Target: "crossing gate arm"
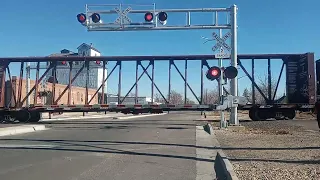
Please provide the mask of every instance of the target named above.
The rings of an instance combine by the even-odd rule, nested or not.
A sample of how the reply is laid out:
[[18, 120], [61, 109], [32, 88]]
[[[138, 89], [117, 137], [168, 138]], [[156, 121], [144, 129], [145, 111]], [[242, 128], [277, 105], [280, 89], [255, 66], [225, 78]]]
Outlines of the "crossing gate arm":
[[206, 111], [215, 110], [216, 106], [217, 105], [193, 105], [183, 104], [173, 105], [169, 104], [155, 105], [147, 105], [139, 104], [125, 105], [121, 104], [117, 105], [113, 104], [97, 104], [93, 105], [54, 105], [36, 106], [30, 107], [29, 110], [34, 110], [42, 112], [55, 111], [59, 112], [60, 111], [69, 111], [73, 112], [77, 111], [81, 112], [90, 111], [98, 111], [125, 110], [129, 109], [132, 110], [161, 110], [178, 111], [182, 110], [191, 111]]

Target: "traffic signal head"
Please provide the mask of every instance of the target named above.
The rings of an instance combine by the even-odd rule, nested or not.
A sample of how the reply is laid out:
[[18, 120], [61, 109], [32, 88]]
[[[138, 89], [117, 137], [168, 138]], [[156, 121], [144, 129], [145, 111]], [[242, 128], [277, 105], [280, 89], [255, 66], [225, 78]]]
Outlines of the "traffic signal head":
[[147, 12], [144, 17], [146, 22], [152, 22], [153, 20], [153, 13], [149, 12]]
[[82, 24], [86, 22], [86, 15], [82, 13], [81, 13], [77, 15], [77, 19], [79, 23], [83, 23]]
[[230, 66], [224, 69], [224, 77], [229, 79], [233, 79], [238, 75], [238, 71], [237, 68], [234, 67], [234, 66]]
[[221, 75], [221, 69], [218, 67], [214, 66], [210, 68], [207, 72], [206, 77], [210, 80], [212, 81], [219, 78]]
[[161, 24], [164, 25], [167, 23], [167, 17], [168, 17], [166, 12], [161, 12], [158, 14], [158, 18]]
[[95, 23], [101, 22], [100, 21], [100, 15], [97, 13], [93, 13], [91, 16], [92, 21]]

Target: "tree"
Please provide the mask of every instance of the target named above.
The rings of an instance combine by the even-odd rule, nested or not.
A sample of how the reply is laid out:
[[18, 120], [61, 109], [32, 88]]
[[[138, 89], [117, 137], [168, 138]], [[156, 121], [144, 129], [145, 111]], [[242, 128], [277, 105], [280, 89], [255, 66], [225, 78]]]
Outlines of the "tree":
[[196, 104], [195, 101], [191, 100], [188, 98], [187, 99], [186, 104]]
[[[263, 78], [260, 77], [256, 83], [259, 88], [266, 97], [268, 98], [268, 77], [266, 74]], [[263, 97], [257, 89], [255, 87], [255, 103], [258, 104], [262, 104], [266, 103], [265, 99]], [[272, 99], [276, 88], [277, 82], [274, 78], [271, 78], [271, 97]], [[243, 94], [243, 96], [248, 97], [248, 99], [251, 103], [252, 101], [252, 89], [248, 90], [249, 89], [245, 88]], [[276, 96], [275, 100], [277, 98]], [[245, 92], [246, 91], [248, 92]], [[245, 96], [246, 95], [248, 96]]]
[[[170, 97], [170, 99], [168, 94], [166, 98], [168, 100], [170, 104], [184, 104], [184, 96], [180, 93], [177, 92], [173, 90], [171, 90]], [[164, 103], [162, 104], [166, 103], [162, 96], [161, 95], [157, 93], [154, 97], [154, 101], [158, 103]], [[191, 100], [188, 98], [187, 97], [186, 104], [197, 104], [192, 100]]]
[[[219, 92], [217, 88], [215, 89], [210, 90], [208, 89], [204, 89], [203, 96], [203, 103], [201, 104], [218, 104], [219, 102]], [[201, 95], [199, 98], [200, 100]]]
[[250, 92], [246, 87], [243, 92], [242, 96], [247, 98], [249, 102], [250, 101], [252, 100], [252, 97]]

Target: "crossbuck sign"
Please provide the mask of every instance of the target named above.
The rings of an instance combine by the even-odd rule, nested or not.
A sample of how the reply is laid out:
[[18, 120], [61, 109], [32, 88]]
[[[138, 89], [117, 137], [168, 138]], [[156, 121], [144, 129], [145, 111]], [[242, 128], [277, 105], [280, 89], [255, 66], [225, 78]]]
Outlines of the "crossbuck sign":
[[230, 36], [231, 38], [231, 33], [229, 32], [226, 34], [221, 38], [214, 32], [213, 32], [212, 36], [214, 37], [217, 42], [212, 49], [214, 52], [220, 48], [222, 47], [230, 52], [231, 51], [231, 47], [225, 42]]
[[121, 24], [121, 19], [125, 20], [127, 23], [131, 23], [132, 22], [131, 20], [127, 15], [132, 9], [133, 8], [129, 7], [122, 12], [117, 8], [115, 8], [115, 10], [118, 14], [119, 16], [115, 21], [116, 24]]

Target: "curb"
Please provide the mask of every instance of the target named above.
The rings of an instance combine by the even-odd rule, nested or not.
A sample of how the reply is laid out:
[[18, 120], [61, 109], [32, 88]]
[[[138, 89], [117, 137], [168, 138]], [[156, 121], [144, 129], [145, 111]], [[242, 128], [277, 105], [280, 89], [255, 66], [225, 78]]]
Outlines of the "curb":
[[233, 169], [233, 167], [229, 160], [228, 160], [226, 155], [221, 151], [223, 150], [219, 150], [217, 153], [215, 161], [215, 167], [216, 172], [220, 172], [220, 174], [218, 175], [222, 176], [228, 180], [239, 180], [239, 179]]
[[211, 124], [209, 123], [207, 123], [207, 124], [203, 126], [204, 131], [211, 135], [213, 132], [213, 128]]
[[0, 136], [6, 136], [20, 134], [32, 132], [46, 130], [48, 129], [43, 125], [22, 125], [24, 126], [8, 127], [4, 128], [0, 128]]
[[163, 113], [161, 114], [152, 114], [142, 115], [130, 116], [126, 117], [124, 116], [120, 117], [122, 116], [118, 117], [114, 117], [114, 119], [130, 119], [143, 117], [142, 118], [144, 117], [157, 116], [168, 114], [167, 113]]

